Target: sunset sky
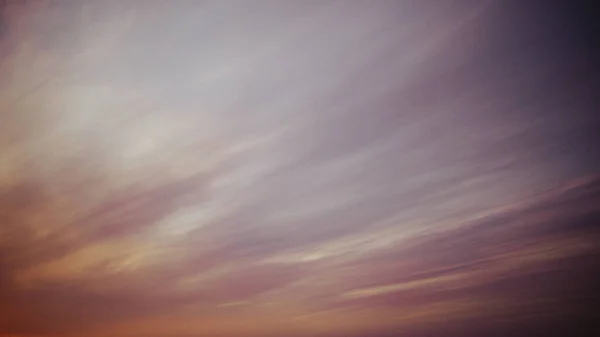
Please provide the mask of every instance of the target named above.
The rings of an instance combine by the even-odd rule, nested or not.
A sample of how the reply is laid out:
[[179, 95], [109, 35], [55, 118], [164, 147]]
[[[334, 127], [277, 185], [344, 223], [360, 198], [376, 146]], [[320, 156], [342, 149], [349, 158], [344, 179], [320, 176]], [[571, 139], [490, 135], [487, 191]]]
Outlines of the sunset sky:
[[572, 7], [533, 1], [356, 1], [177, 1], [54, 1], [3, 1], [0, 25], [0, 336], [127, 336], [296, 337], [431, 336], [514, 336], [545, 327], [563, 328], [587, 312], [582, 301], [592, 283], [590, 270], [600, 251], [597, 228], [600, 182], [596, 133], [600, 128], [590, 40]]

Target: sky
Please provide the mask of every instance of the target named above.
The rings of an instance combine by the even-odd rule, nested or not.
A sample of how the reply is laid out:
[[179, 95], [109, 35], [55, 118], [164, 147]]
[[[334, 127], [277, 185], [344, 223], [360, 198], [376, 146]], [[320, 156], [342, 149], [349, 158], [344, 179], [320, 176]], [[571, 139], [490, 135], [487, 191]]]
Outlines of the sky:
[[594, 39], [580, 8], [541, 1], [243, 1], [3, 1], [0, 32], [0, 336], [332, 336], [477, 336], [510, 335], [566, 326], [588, 313], [581, 301], [592, 281], [588, 274], [597, 255], [598, 170], [595, 132], [598, 128]]

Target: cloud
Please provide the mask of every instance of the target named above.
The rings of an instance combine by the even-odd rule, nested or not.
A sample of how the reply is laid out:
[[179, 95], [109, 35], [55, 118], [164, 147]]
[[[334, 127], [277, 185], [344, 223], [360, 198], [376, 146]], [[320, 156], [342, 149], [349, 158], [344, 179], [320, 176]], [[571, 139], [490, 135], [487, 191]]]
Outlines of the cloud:
[[[498, 317], [511, 321], [518, 313], [547, 308], [548, 298], [577, 294], [581, 280], [535, 286], [528, 279], [560, 280], [560, 274], [580, 271], [568, 261], [584, 259], [596, 251], [587, 216], [595, 211], [594, 178], [554, 191], [563, 176], [572, 176], [554, 146], [569, 143], [570, 136], [561, 134], [564, 124], [576, 129], [588, 117], [561, 116], [561, 103], [534, 95], [535, 88], [545, 91], [545, 69], [560, 67], [551, 59], [514, 58], [521, 48], [533, 48], [535, 56], [549, 52], [544, 40], [535, 50], [536, 33], [524, 28], [519, 36], [504, 32], [506, 16], [525, 27], [531, 19], [512, 15], [506, 7], [486, 3], [476, 8], [456, 3], [439, 7], [417, 2], [364, 4], [359, 1], [285, 4], [268, 1], [254, 4], [212, 2], [166, 6], [156, 3], [143, 6], [93, 0], [79, 5], [45, 1], [9, 5], [3, 14], [8, 28], [0, 47], [0, 296], [0, 333], [55, 335], [167, 336], [172, 335], [250, 336], [376, 333], [388, 329], [403, 331]], [[571, 164], [583, 171], [593, 169], [579, 162]]]

